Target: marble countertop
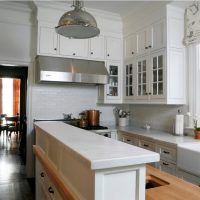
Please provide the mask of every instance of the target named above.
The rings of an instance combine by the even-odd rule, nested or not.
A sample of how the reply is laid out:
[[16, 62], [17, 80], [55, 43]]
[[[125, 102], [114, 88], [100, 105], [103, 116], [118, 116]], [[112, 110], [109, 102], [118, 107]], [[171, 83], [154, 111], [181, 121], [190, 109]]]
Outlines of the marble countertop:
[[108, 128], [112, 130], [117, 130], [129, 133], [130, 134], [134, 134], [139, 136], [137, 137], [145, 137], [153, 140], [157, 140], [157, 141], [170, 143], [174, 145], [178, 145], [184, 143], [199, 142], [200, 144], [200, 140], [193, 139], [195, 138], [191, 136], [179, 136], [173, 135], [173, 134], [168, 132], [151, 129], [148, 130], [143, 128], [139, 128], [134, 126], [127, 126], [123, 127], [115, 126], [112, 125]]
[[69, 148], [76, 153], [77, 156], [80, 156], [87, 161], [90, 166], [93, 170], [109, 168], [118, 167], [122, 167], [126, 166], [142, 164], [159, 161], [159, 154], [154, 152], [150, 151], [134, 146], [129, 145], [125, 143], [109, 138], [98, 135], [89, 131], [74, 127], [70, 125], [66, 124], [62, 122], [36, 122], [35, 126], [43, 130], [64, 144]]

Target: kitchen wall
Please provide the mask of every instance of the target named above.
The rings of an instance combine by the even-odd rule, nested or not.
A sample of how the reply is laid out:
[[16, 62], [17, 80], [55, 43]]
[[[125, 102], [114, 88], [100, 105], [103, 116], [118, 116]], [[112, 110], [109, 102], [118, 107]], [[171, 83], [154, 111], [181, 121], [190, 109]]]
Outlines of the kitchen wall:
[[80, 112], [86, 109], [97, 109], [101, 111], [100, 119], [102, 123], [108, 122], [113, 123], [115, 119], [114, 118], [113, 110], [114, 106], [110, 105], [96, 105], [97, 99], [97, 86], [91, 85], [92, 86], [87, 85], [83, 85], [61, 84], [57, 84], [35, 84], [32, 88], [32, 115], [33, 119], [43, 118], [48, 119], [63, 118], [63, 113], [73, 113], [72, 117], [78, 118]]
[[[131, 113], [130, 119], [130, 123], [134, 126], [142, 127], [147, 123], [151, 125], [151, 128], [155, 129], [169, 132], [173, 132], [173, 125], [176, 113], [177, 114], [178, 114], [178, 110], [182, 110], [182, 114], [186, 114], [188, 111], [188, 106], [186, 105], [174, 106], [176, 105], [129, 105], [129, 109]], [[189, 118], [185, 117], [185, 127], [188, 126], [188, 119]]]

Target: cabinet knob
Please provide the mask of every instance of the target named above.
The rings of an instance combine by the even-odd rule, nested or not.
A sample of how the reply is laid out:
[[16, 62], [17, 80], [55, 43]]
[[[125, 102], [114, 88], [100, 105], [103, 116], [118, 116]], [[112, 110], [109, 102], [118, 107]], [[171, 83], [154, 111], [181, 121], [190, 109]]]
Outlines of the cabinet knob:
[[149, 92], [149, 95], [151, 95], [151, 92]]
[[108, 53], [107, 56], [110, 56]]
[[49, 187], [48, 190], [49, 193], [54, 194], [54, 191], [52, 187]]
[[148, 47], [145, 47], [145, 49], [148, 49]]
[[76, 55], [74, 52], [73, 55]]
[[152, 48], [151, 44], [150, 46], [149, 44], [149, 48]]
[[40, 175], [42, 177], [44, 177], [44, 172], [41, 172]]
[[148, 95], [147, 91], [145, 94], [146, 95]]
[[93, 55], [93, 52], [91, 52], [91, 55]]
[[142, 145], [145, 147], [149, 147], [150, 146], [146, 144]]
[[135, 52], [132, 52], [132, 56], [134, 53]]
[[54, 48], [55, 52], [57, 49], [58, 48]]

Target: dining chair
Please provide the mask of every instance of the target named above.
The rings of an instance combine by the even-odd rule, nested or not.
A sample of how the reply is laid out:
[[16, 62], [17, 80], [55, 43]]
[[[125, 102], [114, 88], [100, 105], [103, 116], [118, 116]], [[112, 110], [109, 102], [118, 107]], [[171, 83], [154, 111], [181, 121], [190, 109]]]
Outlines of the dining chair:
[[13, 131], [17, 136], [18, 140], [19, 138], [19, 126], [20, 128], [19, 123], [20, 123], [19, 119], [19, 116], [14, 116], [12, 117], [5, 117], [6, 121], [7, 128], [6, 129], [6, 136], [7, 134], [8, 138], [11, 138], [11, 135]]
[[7, 124], [5, 123], [5, 119], [7, 115], [8, 114], [0, 114], [0, 136], [1, 134], [1, 133], [5, 131], [6, 129], [7, 131]]

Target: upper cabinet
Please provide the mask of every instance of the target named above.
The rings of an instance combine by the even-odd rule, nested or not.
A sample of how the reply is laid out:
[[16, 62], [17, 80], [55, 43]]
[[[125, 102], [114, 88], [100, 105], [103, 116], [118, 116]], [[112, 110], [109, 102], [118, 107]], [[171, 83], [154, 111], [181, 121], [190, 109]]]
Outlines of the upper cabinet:
[[106, 59], [109, 60], [121, 60], [122, 56], [122, 52], [121, 39], [119, 38], [110, 37], [106, 37]]
[[58, 37], [57, 33], [56, 33], [54, 28], [44, 26], [40, 26], [42, 27], [39, 27], [38, 42], [38, 54], [51, 55], [57, 55], [58, 51]]
[[71, 39], [61, 36], [59, 36], [59, 52], [61, 56], [65, 56], [82, 57], [88, 57], [88, 39]]
[[125, 38], [124, 41], [124, 58], [126, 59], [134, 57], [138, 52], [138, 35], [136, 34], [132, 34], [134, 35], [131, 35]]
[[104, 36], [99, 36], [97, 37], [91, 38], [89, 41], [89, 47], [90, 45], [89, 53], [89, 57], [93, 59], [99, 59], [104, 60], [105, 54], [105, 41]]
[[[123, 88], [125, 92], [123, 92], [124, 96], [124, 102], [127, 103], [150, 104], [186, 104], [186, 95], [185, 86], [186, 82], [185, 57], [185, 49], [182, 42], [184, 35], [184, 10], [173, 6], [166, 6], [166, 16], [162, 19], [156, 21], [148, 26], [125, 38], [124, 47], [125, 54], [124, 69], [124, 84]], [[131, 43], [127, 44], [134, 35], [137, 35], [138, 53], [134, 56], [130, 55]]]

